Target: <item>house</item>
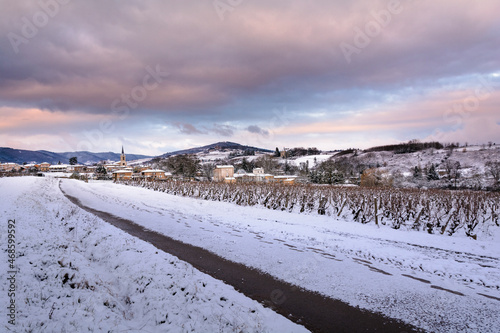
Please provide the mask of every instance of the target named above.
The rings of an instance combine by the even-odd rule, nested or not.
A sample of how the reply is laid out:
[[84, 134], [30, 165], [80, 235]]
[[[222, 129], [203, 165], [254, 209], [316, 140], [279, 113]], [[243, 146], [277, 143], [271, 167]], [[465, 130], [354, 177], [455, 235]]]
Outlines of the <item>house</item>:
[[225, 177], [224, 179], [224, 183], [232, 184], [236, 183], [236, 178], [234, 177]]
[[122, 169], [118, 164], [118, 162], [114, 164], [108, 164], [104, 165], [105, 168], [107, 172], [111, 173], [118, 170]]
[[52, 165], [49, 167], [49, 171], [52, 172], [66, 172], [68, 167], [68, 165], [64, 164], [59, 164], [57, 165]]
[[273, 175], [264, 173], [264, 169], [262, 168], [255, 168], [252, 173], [255, 175], [255, 181], [258, 182], [269, 182], [273, 181], [274, 176]]
[[135, 172], [139, 172], [140, 173], [142, 171], [149, 169], [149, 167], [145, 166], [135, 166], [134, 169]]
[[213, 181], [217, 182], [221, 182], [225, 181], [226, 178], [233, 178], [234, 176], [234, 166], [230, 165], [223, 165], [221, 166], [216, 166], [216, 167], [213, 172]]
[[95, 173], [95, 172], [97, 168], [97, 166], [84, 166], [83, 170], [81, 171], [84, 173], [91, 174]]
[[74, 172], [81, 173], [86, 171], [87, 167], [88, 166], [82, 165], [74, 165]]
[[234, 179], [235, 177], [237, 183], [243, 183], [254, 182], [256, 179], [255, 174], [251, 173], [247, 173], [243, 170], [238, 170], [238, 172], [234, 175]]
[[252, 173], [256, 175], [263, 174], [264, 174], [264, 169], [262, 168], [254, 168], [252, 172]]
[[25, 164], [21, 167], [25, 170], [28, 171], [38, 171], [38, 168], [36, 164], [34, 163], [30, 163], [29, 164]]
[[273, 182], [275, 176], [271, 174], [268, 174], [264, 173], [264, 169], [262, 168], [255, 168], [252, 173], [247, 173], [243, 170], [239, 170], [234, 176], [234, 177], [238, 183], [259, 182]]
[[50, 163], [44, 162], [42, 163], [41, 163], [39, 168], [41, 172], [48, 172], [50, 171], [49, 168], [51, 165]]
[[171, 173], [167, 173], [164, 171], [162, 170], [149, 169], [141, 171], [141, 177], [151, 180], [154, 179], [161, 180], [171, 176], [172, 175]]
[[297, 176], [287, 175], [282, 175], [280, 176], [274, 176], [274, 181], [278, 183], [286, 184], [290, 185], [295, 183], [295, 178], [296, 180]]
[[0, 171], [8, 172], [13, 171], [19, 172], [21, 168], [21, 166], [15, 163], [2, 163], [4, 164], [0, 164]]
[[266, 174], [263, 168], [254, 168], [251, 173], [247, 173], [243, 170], [238, 170], [238, 172], [234, 173], [234, 167], [230, 165], [224, 165], [222, 166], [217, 166], [214, 170], [213, 181], [219, 182], [232, 183], [244, 183], [263, 182], [267, 183], [274, 182], [286, 184], [294, 184], [297, 176], [287, 175], [275, 176], [271, 174]]
[[117, 170], [112, 173], [112, 178], [114, 181], [123, 180], [128, 180], [132, 179], [133, 171], [131, 170]]
[[69, 165], [67, 169], [67, 172], [70, 172], [81, 173], [85, 171], [87, 167], [83, 165]]

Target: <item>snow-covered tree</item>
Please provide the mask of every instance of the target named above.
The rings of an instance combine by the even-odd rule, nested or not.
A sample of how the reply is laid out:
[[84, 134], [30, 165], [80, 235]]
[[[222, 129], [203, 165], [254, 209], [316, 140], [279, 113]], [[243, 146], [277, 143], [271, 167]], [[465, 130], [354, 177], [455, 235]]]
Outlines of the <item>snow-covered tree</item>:
[[427, 180], [431, 181], [438, 180], [439, 180], [439, 176], [435, 168], [435, 165], [433, 164], [432, 163], [428, 171], [427, 176]]

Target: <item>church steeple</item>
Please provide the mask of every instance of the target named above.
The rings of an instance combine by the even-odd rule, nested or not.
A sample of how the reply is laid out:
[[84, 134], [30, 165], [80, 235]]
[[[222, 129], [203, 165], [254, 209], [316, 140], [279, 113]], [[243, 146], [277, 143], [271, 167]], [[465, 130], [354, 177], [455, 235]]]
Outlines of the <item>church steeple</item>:
[[122, 152], [120, 158], [120, 165], [121, 167], [125, 167], [127, 166], [126, 159], [126, 155], [124, 153], [124, 149], [122, 144]]

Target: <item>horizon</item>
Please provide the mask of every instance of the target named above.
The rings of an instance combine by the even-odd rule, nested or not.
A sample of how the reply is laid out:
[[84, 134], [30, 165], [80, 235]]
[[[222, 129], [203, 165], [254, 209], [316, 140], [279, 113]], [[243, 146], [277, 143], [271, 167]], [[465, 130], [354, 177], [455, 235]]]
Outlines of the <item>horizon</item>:
[[134, 1], [112, 2], [51, 0], [31, 3], [9, 2], [3, 5], [0, 47], [0, 146], [26, 150], [60, 152], [117, 152], [122, 145], [135, 154], [151, 156], [227, 141], [270, 150], [295, 147], [314, 147], [324, 151], [354, 148], [360, 149], [407, 142], [411, 140], [480, 144], [500, 141], [500, 22], [497, 18], [500, 2], [492, 0], [476, 3], [446, 0], [442, 2], [399, 0], [365, 2], [358, 0], [347, 3], [343, 1], [289, 2], [282, 0], [245, 2], [167, 3], [155, 0], [138, 3]]
[[[0, 147], [0, 148], [4, 148], [16, 150], [25, 150], [37, 152], [45, 151], [47, 152], [59, 154], [64, 153], [89, 153], [93, 154], [108, 153], [121, 154], [121, 152], [109, 151], [52, 151], [44, 149], [34, 150], [10, 147]], [[125, 155], [143, 155], [149, 157], [158, 157], [162, 155], [178, 152], [179, 151], [200, 148], [211, 145], [219, 143], [223, 143], [227, 142], [241, 145], [240, 143], [229, 141], [221, 141], [201, 146], [197, 146], [186, 148], [182, 148], [178, 150], [174, 151], [163, 152], [158, 155], [149, 155], [135, 152], [127, 153], [125, 148]], [[477, 143], [463, 142], [438, 142], [444, 145], [451, 144], [459, 144], [458, 148], [465, 147], [474, 147], [483, 146], [487, 147], [491, 143], [492, 146], [496, 146], [496, 142], [489, 141], [491, 142]], [[378, 146], [372, 146], [364, 148], [354, 147], [343, 149], [319, 149], [320, 152], [330, 152], [354, 149], [363, 151], [364, 150], [386, 146], [402, 144], [409, 143], [407, 142], [401, 142], [395, 143], [391, 143]], [[272, 154], [273, 150], [277, 148], [281, 151], [282, 148], [276, 146], [274, 149], [263, 147], [259, 147], [247, 145], [242, 145], [243, 146], [247, 146], [253, 148], [255, 148], [272, 151], [268, 154]], [[285, 147], [285, 149], [302, 148], [317, 148], [315, 147]], [[419, 142], [424, 143], [428, 143], [431, 141], [426, 141], [426, 142], [415, 139]]]

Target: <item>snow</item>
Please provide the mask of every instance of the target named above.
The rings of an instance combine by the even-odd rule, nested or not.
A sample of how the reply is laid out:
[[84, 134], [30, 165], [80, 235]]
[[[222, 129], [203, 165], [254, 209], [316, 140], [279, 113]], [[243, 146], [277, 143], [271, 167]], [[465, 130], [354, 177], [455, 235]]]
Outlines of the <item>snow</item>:
[[135, 160], [127, 161], [127, 165], [134, 166], [139, 166], [144, 164], [150, 162], [152, 158], [143, 158], [145, 159], [141, 159]]
[[44, 177], [55, 178], [67, 178], [71, 176], [72, 174], [73, 173], [65, 172], [45, 172], [43, 173]]
[[[416, 165], [423, 168], [432, 164], [437, 165], [437, 170], [444, 170], [444, 164], [447, 160], [452, 161], [459, 161], [461, 168], [461, 176], [458, 180], [458, 186], [464, 186], [469, 188], [473, 188], [479, 186], [484, 189], [491, 184], [492, 180], [485, 165], [488, 161], [496, 161], [500, 160], [500, 148], [481, 148], [474, 146], [470, 147], [464, 147], [455, 149], [450, 156], [450, 151], [446, 149], [428, 149], [418, 152], [402, 154], [395, 154], [391, 152], [371, 152], [358, 154], [356, 160], [367, 165], [378, 165], [385, 166], [394, 177], [399, 173], [408, 179], [402, 181], [401, 187], [414, 187], [417, 185], [413, 181], [413, 170]], [[426, 186], [436, 186], [446, 187], [447, 183], [446, 176], [441, 176], [441, 180], [430, 183], [426, 182]]]
[[113, 171], [114, 175], [115, 173], [117, 174], [132, 173], [134, 172], [131, 170], [116, 170], [118, 171]]
[[216, 150], [207, 153], [203, 152], [197, 153], [196, 156], [200, 159], [202, 163], [212, 163], [219, 160], [225, 160], [229, 157], [230, 153], [229, 151], [227, 152], [220, 151]]
[[[371, 311], [375, 311], [417, 326], [428, 331], [443, 332], [497, 332], [500, 325], [500, 231], [496, 226], [482, 232], [487, 236], [475, 241], [467, 237], [434, 235], [359, 224], [326, 216], [298, 214], [170, 195], [160, 192], [102, 181], [86, 183], [67, 179], [24, 177], [0, 179], [0, 212], [3, 222], [15, 217], [17, 223], [18, 309], [18, 324], [16, 331], [140, 331], [194, 331], [297, 332], [303, 329], [238, 293], [232, 288], [194, 269], [188, 264], [122, 232], [71, 204], [59, 191], [58, 184], [69, 194], [79, 198], [84, 205], [132, 220], [146, 227], [187, 243], [202, 247], [230, 260], [257, 268], [296, 285]], [[6, 285], [1, 283], [0, 300], [6, 297]], [[6, 242], [6, 234], [2, 228], [0, 239], [4, 250]], [[2, 316], [2, 327], [6, 327], [6, 317]], [[63, 283], [66, 272], [69, 280]], [[2, 274], [8, 270], [0, 266]]]
[[313, 155], [303, 156], [293, 159], [288, 159], [288, 162], [292, 163], [296, 166], [300, 166], [302, 162], [303, 163], [309, 163], [309, 167], [311, 167], [315, 166], [315, 163], [318, 164], [327, 160], [333, 156], [335, 154], [323, 154], [319, 155]]
[[[198, 271], [185, 262], [123, 232], [75, 206], [64, 197], [58, 188], [59, 180], [54, 178], [19, 177], [15, 178], [0, 178], [0, 214], [2, 222], [0, 240], [4, 259], [0, 260], [1, 280], [6, 280], [7, 264], [7, 221], [14, 218], [16, 222], [17, 258], [15, 264], [17, 269], [16, 280], [16, 304], [17, 310], [16, 327], [7, 323], [6, 309], [1, 311], [0, 331], [73, 332], [95, 331], [132, 332], [233, 332], [237, 331], [252, 332], [305, 332], [306, 330], [237, 292], [233, 288]], [[0, 298], [2, 305], [7, 304], [7, 284], [3, 282], [0, 286]], [[111, 185], [103, 182], [93, 182], [91, 188]], [[78, 183], [67, 183], [71, 187], [78, 189]]]
[[436, 165], [439, 170], [444, 170], [444, 164], [447, 160], [460, 162], [461, 169], [460, 170], [461, 176], [458, 180], [458, 186], [462, 186], [468, 188], [485, 188], [491, 185], [492, 179], [485, 165], [488, 161], [496, 161], [500, 160], [500, 147], [496, 146], [490, 147], [475, 145], [472, 146], [456, 148], [451, 152], [447, 149], [426, 149], [418, 152], [401, 154], [386, 151], [374, 152], [369, 152], [357, 151], [355, 156], [351, 154], [334, 157], [338, 152], [324, 153], [320, 155], [303, 156], [286, 160], [280, 158], [279, 162], [283, 164], [285, 161], [298, 167], [303, 163], [309, 162], [309, 168], [313, 168], [323, 162], [331, 158], [335, 160], [343, 158], [348, 158], [353, 162], [358, 162], [370, 167], [383, 166], [392, 176], [396, 178], [397, 187], [447, 187], [448, 183], [445, 176], [441, 176], [441, 181], [427, 182], [420, 184], [414, 180], [413, 173], [415, 166], [423, 168], [428, 167], [432, 164]]
[[476, 241], [465, 237], [451, 237], [390, 229], [338, 220], [326, 216], [304, 215], [270, 210], [259, 207], [244, 207], [222, 202], [214, 202], [170, 195], [145, 189], [103, 182], [87, 184], [71, 180], [62, 180], [62, 188], [69, 194], [79, 198], [85, 205], [130, 219], [151, 229], [187, 243], [202, 247], [233, 261], [257, 268], [281, 279], [299, 286], [371, 311], [375, 311], [404, 321], [430, 331], [495, 332], [500, 325], [500, 318], [496, 315], [500, 309], [500, 234], [498, 228], [483, 231], [488, 236]]

